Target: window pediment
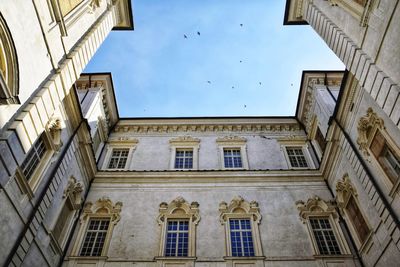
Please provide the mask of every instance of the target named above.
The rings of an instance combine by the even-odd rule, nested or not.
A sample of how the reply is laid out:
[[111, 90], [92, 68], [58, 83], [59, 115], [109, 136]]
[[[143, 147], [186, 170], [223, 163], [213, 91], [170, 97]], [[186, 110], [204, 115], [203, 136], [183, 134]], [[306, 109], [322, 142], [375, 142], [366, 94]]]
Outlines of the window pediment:
[[83, 191], [83, 185], [79, 182], [77, 180], [73, 175], [69, 179], [67, 186], [64, 191], [63, 198], [68, 198], [73, 206], [74, 209], [79, 209], [82, 203], [82, 198], [81, 194]]
[[169, 143], [174, 146], [195, 146], [199, 144], [200, 143], [200, 139], [189, 136], [181, 136], [174, 138], [170, 139]]
[[382, 130], [385, 128], [383, 119], [378, 116], [373, 110], [371, 107], [369, 107], [365, 116], [361, 117], [358, 123], [357, 129], [358, 133], [357, 144], [359, 145], [359, 149], [362, 151], [365, 156], [369, 156], [369, 154], [368, 150], [369, 144], [373, 137], [375, 130], [378, 129]]
[[322, 199], [318, 196], [314, 196], [310, 198], [309, 198], [306, 203], [304, 201], [300, 200], [295, 203], [299, 212], [300, 217], [303, 222], [304, 223], [305, 223], [310, 215], [327, 215], [332, 214], [334, 218], [335, 218], [337, 214], [336, 214], [334, 202], [332, 201], [326, 201]]
[[336, 187], [337, 196], [336, 197], [336, 201], [339, 207], [343, 209], [344, 208], [345, 208], [347, 203], [349, 199], [352, 195], [357, 196], [357, 193], [353, 186], [347, 173], [343, 176], [342, 180], [337, 182]]
[[111, 221], [111, 223], [116, 224], [120, 219], [120, 215], [122, 208], [122, 202], [117, 202], [114, 204], [110, 199], [106, 197], [103, 197], [99, 199], [94, 203], [90, 202], [88, 202], [85, 204], [83, 209], [83, 213], [81, 217], [81, 221], [86, 219], [88, 217], [99, 215], [106, 215], [110, 217]]
[[246, 138], [237, 136], [226, 136], [224, 137], [218, 137], [216, 140], [217, 143], [221, 145], [242, 145], [246, 143]]
[[173, 200], [172, 200], [170, 204], [168, 204], [165, 202], [160, 203], [159, 210], [159, 216], [157, 217], [157, 221], [160, 225], [164, 223], [168, 217], [174, 216], [172, 215], [177, 215], [185, 217], [190, 217], [195, 225], [197, 225], [200, 220], [199, 207], [199, 206], [198, 202], [193, 202], [189, 204], [183, 197], [180, 196]]
[[259, 224], [262, 218], [262, 217], [259, 211], [259, 207], [258, 202], [254, 201], [248, 202], [245, 200], [240, 196], [235, 196], [232, 200], [229, 205], [226, 202], [222, 201], [219, 205], [220, 217], [220, 221], [222, 225], [226, 223], [229, 216], [226, 215], [237, 214], [242, 214], [240, 215], [246, 214], [251, 215], [252, 219], [257, 223]]

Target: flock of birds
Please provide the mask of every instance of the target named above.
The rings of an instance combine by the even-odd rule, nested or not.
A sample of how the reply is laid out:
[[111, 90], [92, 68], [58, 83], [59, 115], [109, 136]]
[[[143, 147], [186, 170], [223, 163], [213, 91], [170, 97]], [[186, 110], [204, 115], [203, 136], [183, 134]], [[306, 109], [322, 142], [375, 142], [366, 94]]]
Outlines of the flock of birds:
[[[186, 39], [188, 39], [189, 38], [187, 33], [185, 33], [184, 35], [183, 33], [183, 38]], [[199, 31], [197, 31], [197, 35], [200, 36], [201, 36], [201, 32]], [[209, 84], [211, 84], [213, 83], [209, 80], [207, 80], [208, 85]], [[247, 108], [247, 105], [245, 104], [244, 103], [243, 108]], [[262, 83], [262, 82], [260, 81], [258, 82], [261, 87]], [[242, 22], [240, 25], [239, 23], [240, 27], [244, 27], [243, 26]], [[240, 60], [239, 63], [243, 63], [243, 60]], [[235, 86], [231, 85], [233, 86], [230, 88], [235, 89]], [[293, 83], [290, 85], [293, 86]], [[146, 111], [146, 109], [143, 110]]]
[[[188, 34], [184, 33], [186, 34], [183, 34], [184, 39], [188, 39]], [[200, 31], [197, 31], [197, 35], [200, 36], [201, 36], [201, 35]], [[209, 80], [207, 80], [207, 83], [209, 84], [213, 83]], [[243, 26], [242, 22], [240, 25], [239, 23], [240, 27], [244, 27]], [[246, 108], [247, 108], [247, 106], [245, 103], [243, 107]], [[261, 80], [259, 83], [260, 87], [262, 84]], [[235, 86], [231, 85], [233, 86], [230, 88], [235, 89]], [[240, 59], [239, 63], [243, 63], [242, 59], [241, 61]], [[290, 85], [293, 86], [293, 84]]]

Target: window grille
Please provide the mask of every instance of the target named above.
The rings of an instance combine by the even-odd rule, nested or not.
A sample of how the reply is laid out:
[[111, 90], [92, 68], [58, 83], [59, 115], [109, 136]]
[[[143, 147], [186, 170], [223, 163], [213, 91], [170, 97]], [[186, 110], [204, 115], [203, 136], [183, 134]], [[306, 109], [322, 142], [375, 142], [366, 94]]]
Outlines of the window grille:
[[28, 153], [26, 157], [21, 166], [22, 171], [25, 176], [26, 179], [29, 180], [38, 166], [46, 151], [46, 146], [44, 142], [42, 137], [39, 137], [39, 138]]
[[90, 219], [82, 247], [80, 252], [80, 256], [101, 256], [104, 245], [106, 238], [110, 222], [109, 219]]
[[112, 154], [108, 167], [110, 169], [121, 169], [125, 168], [127, 161], [129, 153], [129, 149], [128, 148], [124, 149], [126, 148], [122, 149], [114, 149], [112, 150]]
[[250, 219], [229, 219], [230, 234], [231, 242], [232, 256], [236, 257], [245, 256], [255, 256], [254, 249], [252, 233], [251, 224]]
[[172, 220], [167, 222], [167, 228], [166, 243], [165, 250], [165, 256], [188, 256], [189, 234], [189, 220]]
[[313, 234], [318, 247], [319, 253], [322, 255], [340, 255], [341, 253], [340, 249], [338, 244], [333, 230], [330, 223], [329, 218], [310, 218], [310, 224], [313, 231]]
[[286, 149], [287, 153], [290, 163], [291, 167], [300, 168], [308, 167], [308, 165], [302, 149], [301, 147], [287, 147]]
[[223, 150], [224, 156], [224, 164], [225, 168], [242, 168], [242, 164], [241, 153], [240, 149], [225, 149]]
[[175, 163], [174, 168], [177, 169], [192, 169], [193, 167], [193, 150], [176, 149], [175, 159]]

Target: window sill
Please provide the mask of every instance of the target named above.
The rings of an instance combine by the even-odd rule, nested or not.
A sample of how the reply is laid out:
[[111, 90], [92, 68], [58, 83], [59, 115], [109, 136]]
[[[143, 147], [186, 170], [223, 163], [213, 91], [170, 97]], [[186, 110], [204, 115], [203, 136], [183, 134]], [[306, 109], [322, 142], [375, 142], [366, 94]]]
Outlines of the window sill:
[[315, 259], [316, 258], [325, 258], [323, 259], [328, 258], [332, 259], [345, 258], [351, 258], [355, 257], [351, 254], [347, 254], [331, 255], [324, 255], [316, 254], [318, 255], [313, 255]]
[[225, 260], [264, 260], [265, 258], [265, 256], [226, 256], [222, 258]]
[[69, 256], [68, 259], [71, 260], [107, 260], [108, 258], [108, 256]]
[[168, 256], [170, 257], [164, 256], [161, 256], [153, 258], [156, 260], [171, 261], [193, 261], [197, 259], [197, 257], [191, 256], [185, 257], [179, 256], [173, 257], [175, 256]]

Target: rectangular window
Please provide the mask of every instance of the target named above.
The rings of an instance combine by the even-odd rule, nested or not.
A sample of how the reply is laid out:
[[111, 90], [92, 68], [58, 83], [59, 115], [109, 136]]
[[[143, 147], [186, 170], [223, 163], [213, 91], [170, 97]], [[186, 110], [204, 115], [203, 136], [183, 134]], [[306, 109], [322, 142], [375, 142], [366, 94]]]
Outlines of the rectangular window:
[[310, 218], [310, 223], [313, 233], [316, 242], [318, 247], [319, 253], [322, 255], [339, 255], [341, 254], [339, 246], [330, 223], [329, 218]]
[[303, 168], [308, 167], [308, 165], [306, 159], [304, 155], [303, 150], [301, 147], [286, 147], [287, 154], [290, 162], [291, 167], [298, 168]]
[[379, 130], [375, 134], [370, 146], [370, 150], [377, 160], [379, 164], [390, 180], [392, 184], [396, 183], [400, 176], [400, 160], [387, 144], [385, 138]]
[[114, 149], [112, 150], [112, 154], [108, 167], [110, 169], [124, 169], [127, 162], [128, 157], [129, 153], [129, 149], [128, 148], [126, 148], [121, 149]]
[[52, 232], [54, 237], [59, 243], [61, 246], [63, 234], [64, 228], [69, 225], [68, 224], [70, 220], [73, 210], [70, 205], [66, 202], [65, 202], [62, 209], [60, 214], [58, 218], [54, 228]]
[[29, 180], [38, 166], [46, 151], [46, 146], [42, 137], [39, 137], [39, 138], [29, 151], [26, 157], [21, 166], [22, 171], [25, 176], [26, 179]]
[[251, 224], [250, 219], [230, 219], [229, 222], [230, 232], [231, 244], [232, 256], [236, 257], [247, 256], [255, 256], [254, 249], [252, 234]]
[[242, 164], [241, 153], [240, 149], [234, 148], [236, 149], [226, 149], [225, 147], [223, 151], [224, 155], [224, 164], [225, 168], [242, 168]]
[[186, 149], [176, 149], [175, 159], [175, 163], [174, 168], [177, 169], [192, 169], [193, 167], [193, 151], [191, 148], [190, 150]]
[[351, 196], [347, 204], [346, 209], [348, 213], [354, 229], [356, 232], [359, 239], [362, 245], [365, 242], [369, 235], [370, 230], [369, 229], [365, 220], [353, 196]]
[[188, 257], [189, 233], [189, 220], [172, 220], [167, 222], [167, 230], [165, 250], [165, 256], [173, 256], [171, 257], [179, 256]]
[[108, 230], [110, 221], [109, 219], [90, 219], [87, 230], [85, 235], [83, 244], [80, 252], [80, 256], [101, 256]]

